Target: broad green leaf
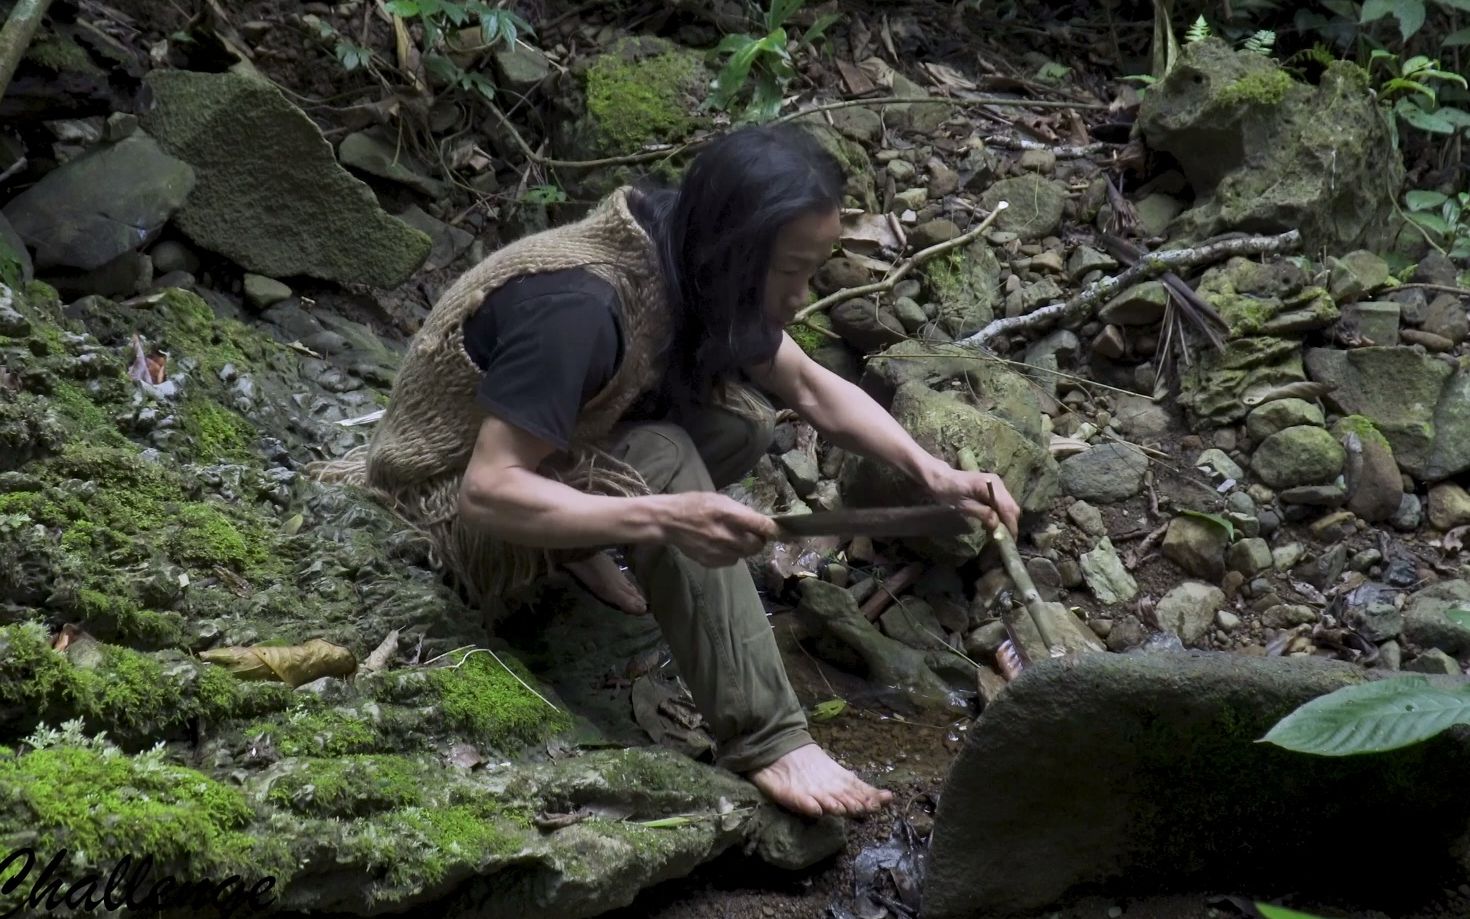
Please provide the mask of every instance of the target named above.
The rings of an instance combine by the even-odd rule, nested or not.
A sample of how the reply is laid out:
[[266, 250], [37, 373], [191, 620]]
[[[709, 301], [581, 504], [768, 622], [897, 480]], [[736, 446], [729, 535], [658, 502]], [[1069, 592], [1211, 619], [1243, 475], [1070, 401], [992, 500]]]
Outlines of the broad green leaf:
[[420, 7], [418, 0], [389, 0], [384, 7], [390, 14], [406, 19], [419, 15]]
[[423, 57], [423, 62], [430, 75], [445, 83], [453, 85], [458, 83], [462, 72], [460, 67], [447, 57], [436, 54], [430, 54]]
[[492, 44], [500, 34], [502, 23], [501, 17], [491, 15], [481, 19], [481, 26], [482, 42], [487, 45]]
[[1421, 29], [1424, 23], [1427, 13], [1423, 0], [1399, 0], [1396, 7], [1395, 14], [1399, 22], [1401, 34], [1406, 42]]
[[789, 18], [804, 4], [804, 0], [773, 0], [764, 24], [768, 31], [772, 31], [784, 25]]
[[1470, 610], [1464, 609], [1449, 609], [1445, 614], [1448, 619], [1457, 624], [1463, 626], [1470, 627]]
[[1446, 237], [1451, 235], [1452, 229], [1448, 223], [1440, 216], [1432, 214], [1412, 212], [1406, 215], [1411, 221], [1435, 233]]
[[1405, 202], [1410, 209], [1417, 211], [1430, 210], [1439, 207], [1449, 200], [1447, 196], [1439, 192], [1430, 190], [1411, 190], [1405, 196]]
[[1380, 680], [1344, 687], [1311, 700], [1280, 720], [1261, 740], [1290, 750], [1318, 755], [1341, 756], [1399, 749], [1430, 738], [1456, 723], [1470, 723], [1470, 686], [1449, 690], [1432, 687], [1423, 675]]
[[1470, 87], [1467, 83], [1464, 77], [1456, 73], [1434, 69], [1428, 69], [1421, 71], [1418, 74], [1421, 79], [1438, 79], [1443, 81], [1456, 83], [1464, 87]]
[[763, 73], [758, 80], [754, 92], [750, 110], [750, 115], [756, 122], [761, 123], [771, 120], [778, 114], [782, 100], [782, 94], [780, 88], [775, 79]]
[[1404, 63], [1402, 67], [1402, 73], [1406, 76], [1411, 76], [1427, 68], [1433, 63], [1429, 57], [1422, 55], [1416, 55]]
[[1427, 95], [1432, 103], [1435, 99], [1434, 92], [1426, 86], [1416, 81], [1402, 78], [1394, 78], [1384, 83], [1383, 94], [1386, 96], [1397, 90], [1417, 92]]
[[1407, 122], [1414, 127], [1433, 133], [1453, 133], [1456, 128], [1455, 124], [1435, 113], [1429, 112], [1403, 98], [1395, 107], [1395, 111]]
[[1393, 13], [1398, 4], [1398, 0], [1365, 0], [1359, 18], [1359, 23], [1365, 23], [1375, 21]]
[[718, 53], [723, 54], [737, 51], [755, 42], [753, 37], [742, 34], [732, 34], [724, 37], [715, 49]]
[[1442, 45], [1445, 47], [1456, 47], [1466, 45], [1470, 45], [1470, 26], [1452, 33], [1443, 40]]
[[1267, 919], [1323, 919], [1317, 916], [1266, 903], [1256, 902], [1253, 906]]
[[456, 26], [462, 26], [468, 19], [469, 14], [463, 3], [445, 3], [443, 11], [446, 18], [450, 20]]
[[688, 825], [693, 822], [692, 819], [686, 816], [674, 816], [672, 817], [637, 822], [637, 825], [649, 828], [675, 828]]

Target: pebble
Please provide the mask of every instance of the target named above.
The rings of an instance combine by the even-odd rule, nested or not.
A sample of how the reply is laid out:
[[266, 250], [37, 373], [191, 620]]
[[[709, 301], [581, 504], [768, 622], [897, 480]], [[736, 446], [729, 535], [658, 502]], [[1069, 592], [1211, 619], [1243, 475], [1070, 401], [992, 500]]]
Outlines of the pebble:
[[1123, 915], [1124, 911], [1121, 906], [1111, 906], [1108, 911], [1108, 915], [1109, 919], [1118, 919]]
[[897, 181], [906, 183], [914, 178], [916, 173], [915, 167], [910, 163], [902, 159], [893, 159], [887, 166], [888, 171], [893, 177]]
[[1269, 536], [1275, 533], [1279, 529], [1281, 522], [1280, 516], [1273, 510], [1266, 509], [1260, 512], [1257, 516], [1260, 529], [1260, 535], [1265, 536]]
[[1274, 548], [1272, 552], [1274, 568], [1280, 572], [1287, 571], [1296, 565], [1304, 555], [1304, 547], [1298, 543], [1290, 543]]
[[1408, 344], [1417, 344], [1434, 353], [1441, 353], [1451, 351], [1455, 346], [1455, 342], [1443, 336], [1422, 330], [1409, 328], [1410, 329], [1401, 329], [1399, 334], [1402, 341]]
[[1022, 170], [1037, 172], [1043, 174], [1051, 174], [1055, 169], [1057, 159], [1055, 153], [1049, 150], [1025, 150], [1018, 161]]
[[1100, 537], [1106, 535], [1106, 529], [1100, 510], [1085, 501], [1079, 500], [1072, 503], [1067, 510], [1068, 515], [1075, 524], [1087, 534]]
[[1418, 529], [1422, 522], [1423, 516], [1422, 504], [1416, 495], [1406, 492], [1403, 496], [1399, 509], [1390, 520], [1391, 524], [1400, 531], [1410, 532]]
[[1381, 668], [1396, 671], [1402, 668], [1402, 650], [1397, 640], [1388, 640], [1379, 646], [1379, 659], [1378, 664]]
[[1351, 557], [1350, 564], [1352, 570], [1362, 573], [1367, 573], [1376, 565], [1382, 562], [1383, 558], [1382, 553], [1376, 549], [1370, 548], [1358, 552]]
[[1216, 618], [1217, 625], [1223, 630], [1227, 632], [1232, 631], [1239, 627], [1241, 623], [1240, 618], [1233, 613], [1223, 610], [1217, 611]]
[[1438, 649], [1431, 649], [1418, 656], [1407, 664], [1404, 669], [1409, 671], [1422, 673], [1452, 675], [1461, 673], [1461, 669], [1456, 659], [1443, 651]]

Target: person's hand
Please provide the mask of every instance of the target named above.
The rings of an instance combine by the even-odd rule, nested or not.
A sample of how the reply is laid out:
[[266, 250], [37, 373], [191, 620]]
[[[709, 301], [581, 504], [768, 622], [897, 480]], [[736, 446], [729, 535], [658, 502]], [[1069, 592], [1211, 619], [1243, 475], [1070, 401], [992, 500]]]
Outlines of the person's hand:
[[666, 541], [700, 564], [712, 568], [726, 567], [760, 551], [763, 546], [779, 534], [779, 527], [770, 517], [718, 492], [685, 492], [671, 495], [673, 511], [666, 523]]
[[1013, 538], [1018, 535], [1020, 508], [1007, 489], [1002, 477], [992, 473], [964, 471], [946, 466], [931, 474], [927, 485], [936, 498], [980, 519], [988, 531], [1002, 521]]

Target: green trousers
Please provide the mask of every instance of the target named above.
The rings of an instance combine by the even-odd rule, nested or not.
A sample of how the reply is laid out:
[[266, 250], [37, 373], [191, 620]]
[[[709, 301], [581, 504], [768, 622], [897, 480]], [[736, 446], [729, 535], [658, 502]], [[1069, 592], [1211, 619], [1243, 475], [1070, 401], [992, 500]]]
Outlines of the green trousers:
[[[804, 712], [788, 680], [773, 633], [746, 561], [722, 568], [705, 568], [671, 545], [645, 544], [631, 547], [628, 563], [671, 649], [674, 661], [717, 744], [717, 765], [740, 774], [766, 765], [792, 750], [812, 742]], [[771, 421], [757, 422], [716, 407], [705, 407], [676, 420], [625, 423], [614, 429], [611, 453], [640, 471], [652, 491], [665, 494], [718, 490], [743, 478], [766, 451], [773, 435]]]

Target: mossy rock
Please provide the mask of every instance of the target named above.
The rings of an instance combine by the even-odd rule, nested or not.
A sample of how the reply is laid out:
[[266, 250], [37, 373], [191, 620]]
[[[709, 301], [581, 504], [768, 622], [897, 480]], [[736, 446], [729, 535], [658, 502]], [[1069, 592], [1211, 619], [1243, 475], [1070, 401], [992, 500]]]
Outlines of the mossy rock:
[[1339, 61], [1326, 68], [1316, 86], [1298, 82], [1266, 56], [1232, 48], [1218, 38], [1185, 45], [1171, 72], [1144, 96], [1138, 124], [1150, 147], [1171, 154], [1181, 165], [1195, 193], [1196, 204], [1171, 222], [1170, 233], [1178, 240], [1189, 242], [1245, 226], [1258, 233], [1300, 229], [1305, 252], [1389, 248], [1395, 228], [1394, 206], [1405, 173], [1362, 70], [1350, 62]]
[[1247, 390], [1260, 385], [1276, 385], [1306, 380], [1300, 342], [1293, 339], [1260, 336], [1233, 339], [1227, 342], [1223, 351], [1203, 349], [1195, 355], [1195, 361], [1181, 373], [1180, 401], [1186, 409], [1192, 424], [1208, 427], [1219, 427], [1239, 422], [1247, 416], [1252, 408], [1242, 400]]

